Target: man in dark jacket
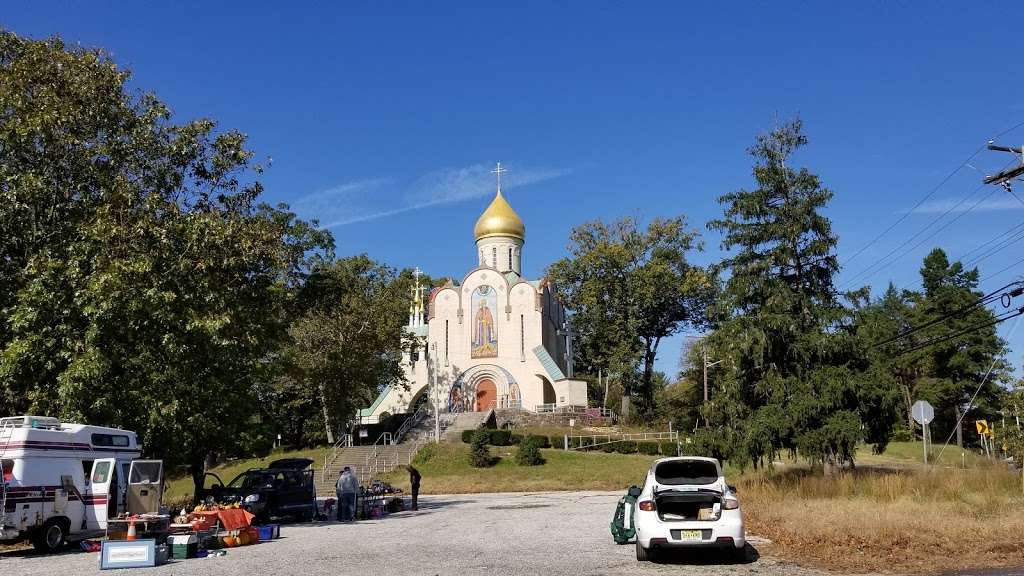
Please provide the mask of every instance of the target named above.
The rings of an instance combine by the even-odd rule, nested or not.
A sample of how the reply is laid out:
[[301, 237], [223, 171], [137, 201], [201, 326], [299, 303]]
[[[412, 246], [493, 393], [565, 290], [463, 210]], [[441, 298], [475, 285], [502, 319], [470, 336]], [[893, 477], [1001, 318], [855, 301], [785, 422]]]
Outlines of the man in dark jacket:
[[417, 469], [410, 465], [406, 467], [410, 475], [410, 479], [412, 498], [412, 511], [418, 511], [418, 495], [421, 479], [421, 475]]

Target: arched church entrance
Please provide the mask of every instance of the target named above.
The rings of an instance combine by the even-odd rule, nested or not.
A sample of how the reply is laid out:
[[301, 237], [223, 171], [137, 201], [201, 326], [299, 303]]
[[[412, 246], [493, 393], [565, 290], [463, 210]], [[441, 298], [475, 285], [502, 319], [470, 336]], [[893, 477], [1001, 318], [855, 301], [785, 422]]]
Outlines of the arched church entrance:
[[476, 386], [475, 403], [475, 411], [479, 412], [487, 410], [494, 406], [497, 398], [497, 389], [495, 383], [490, 378], [484, 378], [478, 382]]
[[543, 385], [543, 404], [556, 404], [556, 397], [554, 389], [550, 381], [546, 378], [541, 377]]

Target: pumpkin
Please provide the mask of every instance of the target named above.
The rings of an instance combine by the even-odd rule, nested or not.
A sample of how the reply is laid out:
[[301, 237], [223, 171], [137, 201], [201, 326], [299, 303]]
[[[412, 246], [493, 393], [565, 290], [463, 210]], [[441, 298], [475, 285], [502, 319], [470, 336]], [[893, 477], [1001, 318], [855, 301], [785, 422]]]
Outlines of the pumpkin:
[[237, 538], [233, 536], [226, 536], [222, 538], [222, 540], [225, 547], [230, 548], [236, 547], [238, 544]]

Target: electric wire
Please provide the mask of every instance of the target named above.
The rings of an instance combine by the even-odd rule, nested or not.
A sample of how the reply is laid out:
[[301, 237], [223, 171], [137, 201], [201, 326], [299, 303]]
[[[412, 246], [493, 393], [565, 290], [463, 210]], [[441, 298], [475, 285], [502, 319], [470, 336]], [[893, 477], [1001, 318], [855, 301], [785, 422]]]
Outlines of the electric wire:
[[1002, 297], [1005, 291], [1009, 288], [1016, 286], [1014, 290], [1009, 293], [1011, 296], [1024, 294], [1024, 289], [1021, 282], [1012, 282], [979, 298], [973, 303], [966, 305], [954, 311], [947, 313], [918, 326], [913, 327], [874, 345], [876, 348], [906, 337], [952, 318], [960, 316], [980, 306], [983, 306]]
[[[931, 197], [954, 176], [966, 166], [970, 166], [971, 160], [987, 147], [987, 144], [981, 146], [976, 150], [958, 166], [946, 176], [911, 208], [903, 214], [892, 224], [855, 252], [853, 256], [845, 260], [842, 264], [845, 265], [850, 263], [904, 221], [918, 208]], [[1024, 125], [1024, 120], [1014, 125], [993, 136], [990, 140], [994, 140]]]
[[960, 260], [966, 270], [967, 269], [974, 267], [988, 258], [1006, 249], [1024, 239], [1024, 231], [1020, 231], [1016, 235], [1004, 240], [995, 246], [976, 256], [966, 260]]
[[907, 349], [901, 350], [898, 355], [904, 355], [958, 338], [985, 328], [996, 325], [1010, 319], [1024, 315], [1024, 306], [996, 316], [994, 320], [983, 322], [972, 326], [951, 334], [938, 337], [922, 342]]
[[[903, 249], [934, 225], [958, 208], [984, 188], [986, 184], [982, 184], [945, 211], [938, 217], [894, 249], [877, 262], [869, 266], [845, 282], [842, 287], [845, 288], [857, 282], [861, 279], [867, 279], [889, 267], [903, 258], [969, 213], [995, 193], [998, 189], [994, 189], [979, 199], [965, 210], [961, 211], [954, 217], [907, 249]], [[891, 257], [898, 253], [895, 257]]]

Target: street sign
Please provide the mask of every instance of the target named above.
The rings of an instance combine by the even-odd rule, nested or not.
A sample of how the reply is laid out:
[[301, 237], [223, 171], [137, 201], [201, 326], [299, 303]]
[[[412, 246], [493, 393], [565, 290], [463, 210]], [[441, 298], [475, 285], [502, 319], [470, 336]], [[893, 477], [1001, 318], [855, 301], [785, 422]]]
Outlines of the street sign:
[[986, 420], [978, 420], [975, 422], [977, 431], [979, 435], [988, 435], [990, 432], [988, 424]]
[[912, 417], [918, 424], [925, 425], [929, 424], [934, 418], [934, 409], [927, 401], [919, 400], [912, 405]]

